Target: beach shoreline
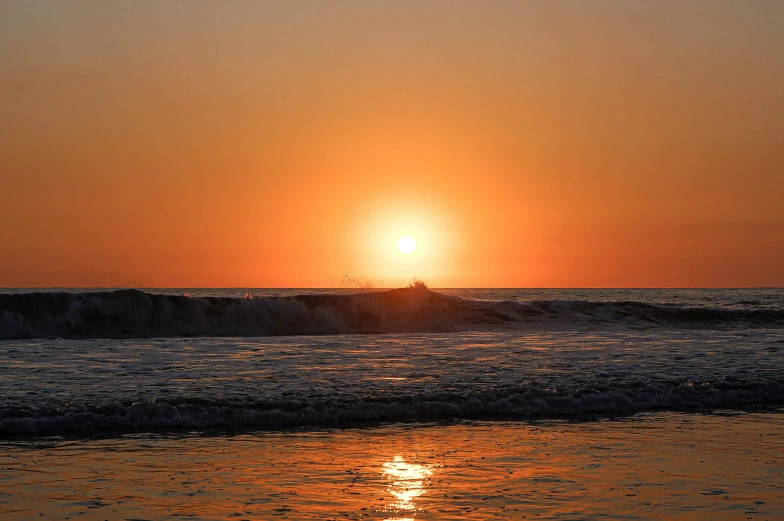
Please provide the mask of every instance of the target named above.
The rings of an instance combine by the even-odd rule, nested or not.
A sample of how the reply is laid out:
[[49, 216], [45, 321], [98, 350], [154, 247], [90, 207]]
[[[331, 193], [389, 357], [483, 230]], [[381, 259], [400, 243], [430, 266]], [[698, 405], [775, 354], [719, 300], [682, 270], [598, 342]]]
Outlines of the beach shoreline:
[[316, 429], [282, 432], [264, 431], [206, 436], [199, 434], [134, 434], [102, 439], [43, 439], [0, 443], [0, 513], [18, 519], [322, 519], [525, 519], [592, 519], [776, 519], [784, 515], [784, 464], [781, 460], [784, 417], [780, 412], [704, 414], [656, 412], [615, 419], [581, 422], [559, 420], [389, 424], [368, 428]]

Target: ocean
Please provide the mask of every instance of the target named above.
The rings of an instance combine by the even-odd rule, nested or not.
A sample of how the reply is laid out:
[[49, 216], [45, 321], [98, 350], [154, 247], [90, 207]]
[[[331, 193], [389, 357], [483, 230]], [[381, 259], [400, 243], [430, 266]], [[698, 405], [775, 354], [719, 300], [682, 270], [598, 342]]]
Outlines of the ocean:
[[782, 519], [784, 509], [784, 289], [407, 289], [362, 291], [347, 289], [193, 289], [49, 290], [0, 289], [0, 513], [3, 519], [486, 519]]

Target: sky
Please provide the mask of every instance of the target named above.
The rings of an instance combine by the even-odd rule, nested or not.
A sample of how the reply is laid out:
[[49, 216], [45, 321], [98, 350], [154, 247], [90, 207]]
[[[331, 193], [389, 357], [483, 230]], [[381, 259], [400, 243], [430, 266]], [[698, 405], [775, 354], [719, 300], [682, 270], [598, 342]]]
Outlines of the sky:
[[[550, 1], [136, 2], [4, 0], [0, 5], [0, 287], [336, 287], [357, 283], [391, 288], [419, 277], [433, 287], [715, 287], [784, 286], [784, 1]], [[417, 251], [405, 256], [394, 248], [401, 235], [416, 239]]]

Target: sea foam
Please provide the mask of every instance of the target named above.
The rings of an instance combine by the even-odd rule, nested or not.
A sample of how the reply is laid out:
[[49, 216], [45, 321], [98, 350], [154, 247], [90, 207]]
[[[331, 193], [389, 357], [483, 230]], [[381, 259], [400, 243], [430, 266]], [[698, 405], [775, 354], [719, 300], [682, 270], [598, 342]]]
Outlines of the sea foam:
[[778, 406], [784, 403], [784, 383], [775, 380], [751, 381], [687, 382], [683, 381], [635, 382], [612, 386], [597, 384], [559, 390], [530, 386], [488, 389], [476, 392], [460, 393], [445, 391], [402, 395], [396, 394], [365, 396], [333, 396], [323, 399], [236, 400], [188, 398], [106, 403], [94, 406], [78, 405], [49, 408], [0, 408], [0, 433], [15, 435], [30, 433], [76, 431], [149, 430], [181, 428], [216, 428], [339, 425], [348, 422], [394, 420], [430, 420], [485, 417], [508, 419], [547, 417], [583, 417], [589, 415], [625, 414], [654, 410], [698, 410]]

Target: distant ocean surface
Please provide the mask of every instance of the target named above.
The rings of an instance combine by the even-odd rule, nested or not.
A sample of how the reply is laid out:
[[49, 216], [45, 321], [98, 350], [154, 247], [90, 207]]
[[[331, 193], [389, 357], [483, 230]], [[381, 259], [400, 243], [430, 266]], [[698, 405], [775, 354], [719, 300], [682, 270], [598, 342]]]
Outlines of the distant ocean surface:
[[0, 290], [0, 516], [4, 519], [372, 519], [383, 521], [490, 519], [782, 519], [784, 509], [784, 289], [677, 290], [419, 289], [376, 290], [194, 289]]

